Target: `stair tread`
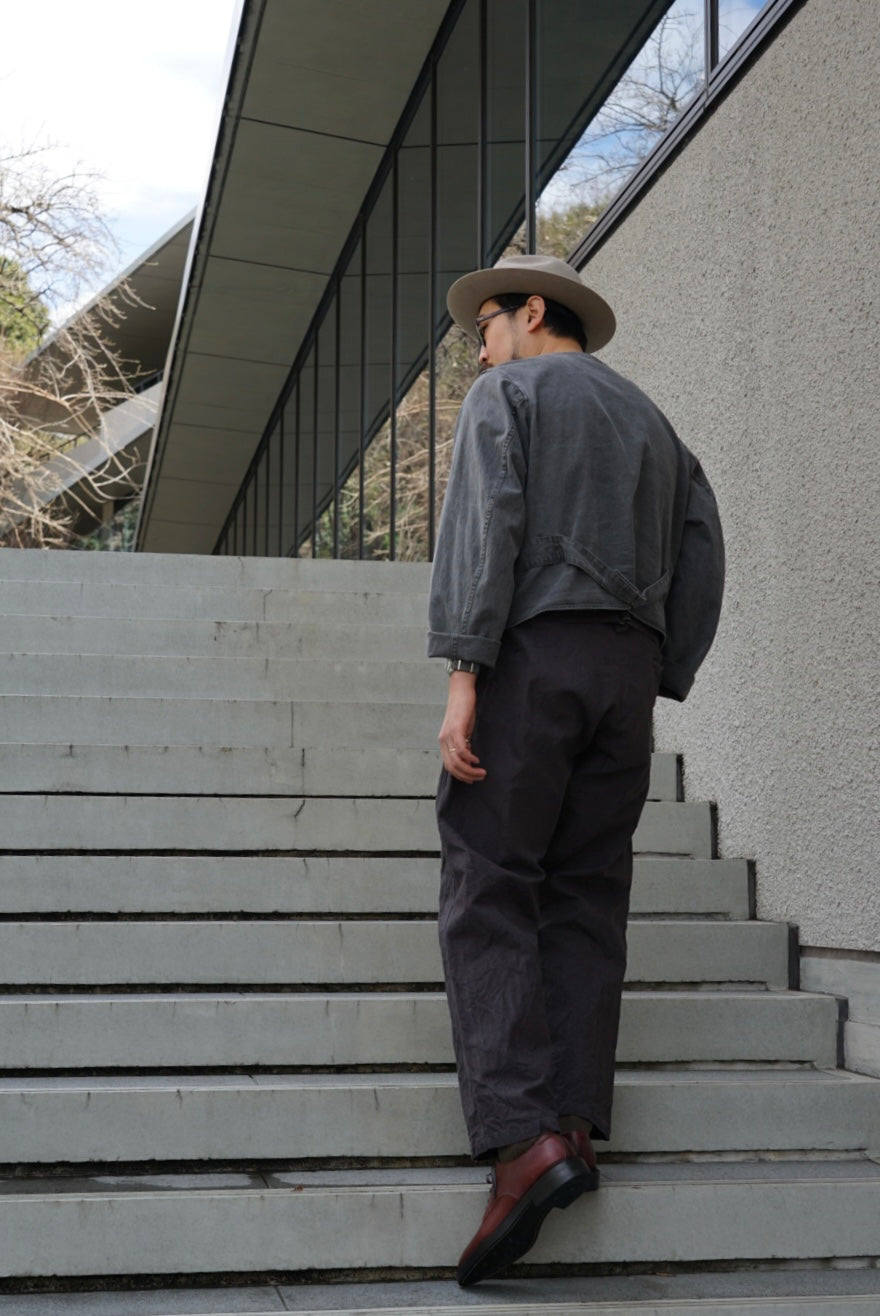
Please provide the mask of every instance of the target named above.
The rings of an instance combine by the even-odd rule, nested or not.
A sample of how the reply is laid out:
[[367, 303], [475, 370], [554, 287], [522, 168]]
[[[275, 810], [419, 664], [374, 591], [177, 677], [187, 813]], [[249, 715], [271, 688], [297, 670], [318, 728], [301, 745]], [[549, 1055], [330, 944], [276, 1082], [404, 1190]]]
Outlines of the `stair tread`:
[[[8, 739], [0, 796], [4, 841], [1, 935], [9, 974], [29, 990], [0, 994], [0, 1026], [9, 1077], [0, 1077], [4, 1161], [29, 1161], [30, 1176], [0, 1179], [4, 1276], [88, 1276], [298, 1272], [375, 1268], [448, 1271], [485, 1202], [485, 1169], [467, 1164], [444, 996], [436, 990], [358, 991], [371, 947], [405, 984], [431, 981], [437, 843], [432, 804], [442, 669], [421, 659], [429, 566], [217, 559], [125, 556], [12, 554], [0, 595], [9, 643], [0, 675], [7, 688], [48, 692], [0, 695], [0, 722]], [[749, 1316], [880, 1311], [880, 1270], [829, 1272], [831, 1251], [870, 1253], [880, 1217], [880, 1165], [869, 1154], [880, 1126], [876, 1080], [834, 1069], [837, 1007], [831, 996], [787, 990], [788, 928], [750, 921], [750, 870], [744, 861], [713, 861], [712, 807], [680, 803], [677, 758], [656, 754], [636, 873], [631, 966], [645, 989], [625, 991], [615, 1139], [602, 1156], [604, 1190], [549, 1224], [532, 1258], [536, 1264], [746, 1263], [739, 1277], [636, 1276], [566, 1281], [465, 1293], [452, 1282], [241, 1287], [206, 1292], [0, 1296], [0, 1313], [181, 1316], [235, 1311], [444, 1314], [483, 1304], [520, 1316], [701, 1311]], [[685, 962], [700, 988], [650, 986], [655, 945], [667, 966]], [[255, 962], [286, 961], [284, 986], [241, 992]], [[816, 1266], [803, 1281], [782, 1269], [762, 1288], [753, 1261]], [[737, 971], [770, 989], [709, 983], [742, 946]], [[79, 957], [106, 965], [107, 992], [71, 972]], [[72, 975], [70, 993], [33, 990], [60, 968]], [[385, 911], [410, 941], [392, 954]], [[271, 1073], [283, 1064], [323, 1067], [323, 1072]], [[187, 981], [206, 990], [159, 990], [157, 984]], [[366, 766], [369, 745], [394, 743]], [[107, 1072], [48, 1075], [91, 1065]]]
[[163, 1289], [108, 1292], [0, 1295], [0, 1316], [158, 1316], [273, 1316], [294, 1310], [300, 1316], [455, 1316], [467, 1310], [490, 1310], [500, 1316], [688, 1316], [692, 1313], [722, 1316], [848, 1316], [849, 1311], [864, 1316], [880, 1315], [880, 1271], [863, 1267], [856, 1270], [796, 1270], [617, 1276], [510, 1278], [497, 1285], [464, 1291], [452, 1280], [248, 1286], [190, 1291]]
[[[479, 1223], [487, 1196], [482, 1170], [468, 1167], [462, 1170], [370, 1172], [368, 1179], [352, 1171], [265, 1175], [260, 1185], [207, 1187], [174, 1186], [175, 1176], [105, 1176], [61, 1190], [58, 1181], [24, 1187], [20, 1181], [0, 1196], [0, 1221], [12, 1275], [43, 1273], [47, 1251], [56, 1273], [84, 1276], [99, 1274], [161, 1274], [337, 1272], [367, 1267], [410, 1271], [452, 1266], [461, 1246]], [[728, 1261], [865, 1257], [875, 1252], [880, 1201], [880, 1164], [848, 1160], [818, 1163], [687, 1165], [677, 1177], [672, 1166], [612, 1166], [599, 1193], [588, 1194], [569, 1211], [554, 1213], [529, 1257], [530, 1265]]]
[[[272, 1090], [407, 1088], [447, 1088], [457, 1091], [457, 1077], [450, 1072], [310, 1074], [274, 1074], [257, 1072], [252, 1074], [228, 1074], [60, 1075], [56, 1077], [0, 1077], [0, 1094], [12, 1092], [69, 1092], [77, 1094], [107, 1092], [243, 1091]], [[701, 1088], [710, 1085], [749, 1086], [799, 1084], [869, 1088], [878, 1081], [870, 1077], [844, 1070], [792, 1068], [782, 1065], [776, 1068], [707, 1068], [691, 1069], [661, 1066], [644, 1070], [622, 1068], [615, 1081], [618, 1088], [664, 1086]]]
[[[344, 1190], [358, 1192], [472, 1190], [486, 1192], [486, 1168], [478, 1165], [431, 1167], [274, 1170], [270, 1173], [201, 1171], [197, 1173], [98, 1174], [79, 1177], [0, 1177], [0, 1200], [26, 1196], [54, 1197], [76, 1195], [104, 1197], [116, 1193], [203, 1193], [209, 1190], [247, 1194], [322, 1193]], [[678, 1185], [752, 1183], [872, 1184], [880, 1190], [880, 1164], [860, 1153], [839, 1158], [766, 1160], [717, 1159], [655, 1162], [603, 1163], [601, 1173], [603, 1190], [645, 1185], [674, 1184]]]

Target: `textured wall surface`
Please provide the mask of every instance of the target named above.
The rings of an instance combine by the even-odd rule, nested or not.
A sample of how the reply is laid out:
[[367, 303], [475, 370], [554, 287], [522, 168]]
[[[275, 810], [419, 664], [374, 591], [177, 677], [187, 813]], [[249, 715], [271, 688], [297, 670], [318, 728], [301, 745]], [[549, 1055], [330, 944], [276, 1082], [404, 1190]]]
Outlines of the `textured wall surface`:
[[685, 706], [661, 701], [656, 720], [657, 748], [684, 751], [687, 796], [718, 800], [722, 854], [757, 859], [759, 916], [797, 922], [805, 945], [872, 949], [880, 946], [880, 832], [877, 777], [880, 452], [880, 344], [878, 274], [880, 99], [877, 94], [880, 32], [873, 6], [861, 0], [808, 0], [583, 271], [618, 312], [619, 331], [603, 358], [648, 389], [702, 461], [718, 495], [728, 543], [728, 587], [719, 637]]

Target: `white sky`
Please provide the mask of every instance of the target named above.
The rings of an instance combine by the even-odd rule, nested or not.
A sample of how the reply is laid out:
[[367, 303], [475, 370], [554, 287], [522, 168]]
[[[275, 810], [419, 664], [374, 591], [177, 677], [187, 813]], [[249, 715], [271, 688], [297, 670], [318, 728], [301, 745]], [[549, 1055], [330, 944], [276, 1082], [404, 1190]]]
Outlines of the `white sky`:
[[34, 142], [59, 144], [51, 160], [64, 173], [75, 167], [104, 176], [98, 187], [111, 228], [120, 244], [118, 268], [122, 270], [201, 200], [213, 151], [227, 72], [227, 49], [241, 0], [23, 0], [4, 7], [0, 53], [0, 147], [14, 149]]

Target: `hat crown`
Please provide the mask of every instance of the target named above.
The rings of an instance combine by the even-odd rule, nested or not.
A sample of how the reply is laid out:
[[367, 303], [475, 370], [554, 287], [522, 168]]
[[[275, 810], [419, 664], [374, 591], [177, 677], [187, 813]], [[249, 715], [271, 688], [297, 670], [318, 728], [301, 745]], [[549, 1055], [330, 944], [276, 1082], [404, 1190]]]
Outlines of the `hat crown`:
[[573, 312], [583, 324], [587, 338], [587, 351], [596, 351], [610, 340], [615, 331], [615, 319], [611, 309], [601, 296], [584, 284], [577, 270], [559, 257], [536, 253], [502, 256], [492, 268], [475, 271], [456, 280], [447, 293], [447, 305], [453, 319], [467, 333], [478, 342], [480, 337], [474, 323], [480, 309], [487, 301], [504, 294], [542, 295], [545, 299], [557, 302]]
[[494, 266], [495, 270], [507, 269], [526, 270], [532, 270], [539, 273], [550, 274], [569, 279], [582, 286], [582, 281], [577, 271], [565, 261], [557, 257], [540, 254], [518, 254], [501, 257]]

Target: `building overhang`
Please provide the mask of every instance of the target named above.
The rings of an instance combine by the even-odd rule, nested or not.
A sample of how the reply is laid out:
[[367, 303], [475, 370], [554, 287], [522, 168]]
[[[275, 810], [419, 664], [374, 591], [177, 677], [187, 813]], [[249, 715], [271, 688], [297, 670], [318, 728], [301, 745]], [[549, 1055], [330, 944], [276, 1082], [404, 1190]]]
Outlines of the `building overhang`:
[[[163, 552], [211, 553], [333, 272], [450, 5], [445, 0], [245, 0], [208, 188], [190, 254], [190, 268], [168, 366], [163, 406], [154, 437], [138, 533], [138, 549]], [[596, 38], [589, 51], [566, 55], [572, 101], [584, 108], [606, 96], [671, 0], [594, 0]], [[554, 34], [564, 55], [565, 31]]]
[[189, 277], [170, 361], [162, 417], [154, 440], [138, 543], [146, 551], [210, 552], [293, 360], [446, 11], [445, 0], [250, 0], [245, 4], [210, 180], [194, 241]]

